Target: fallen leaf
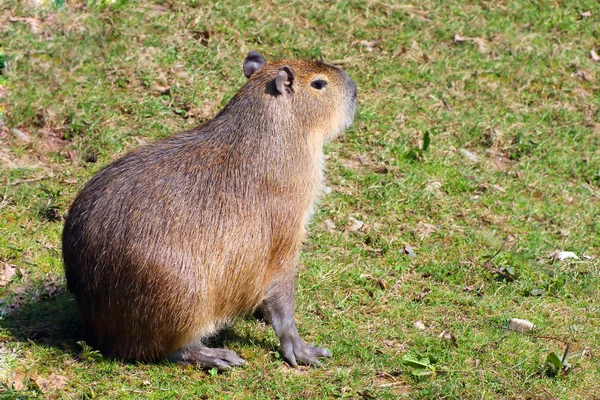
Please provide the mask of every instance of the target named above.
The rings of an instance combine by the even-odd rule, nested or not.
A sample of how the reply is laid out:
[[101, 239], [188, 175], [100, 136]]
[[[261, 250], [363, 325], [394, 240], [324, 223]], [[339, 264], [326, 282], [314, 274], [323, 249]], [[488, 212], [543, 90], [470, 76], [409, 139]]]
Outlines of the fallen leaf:
[[212, 34], [213, 33], [207, 30], [203, 30], [205, 31], [192, 31], [194, 39], [198, 40], [200, 43], [206, 46], [209, 44], [209, 40]]
[[599, 62], [600, 60], [600, 56], [594, 51], [596, 50], [591, 50], [590, 53], [591, 59], [595, 62]]
[[520, 333], [524, 333], [532, 330], [534, 326], [532, 323], [526, 320], [521, 319], [511, 318], [509, 321], [509, 328], [515, 331]]
[[416, 228], [416, 230], [419, 235], [421, 240], [426, 237], [437, 231], [437, 227], [435, 225], [428, 223], [419, 222]]
[[55, 390], [60, 389], [65, 386], [68, 382], [68, 378], [62, 375], [57, 374], [53, 373], [46, 379], [39, 376], [35, 377], [34, 381], [42, 392], [52, 391]]
[[574, 252], [564, 251], [556, 251], [552, 253], [551, 252], [551, 257], [556, 260], [558, 261], [562, 261], [566, 259], [572, 258], [575, 259], [579, 259], [579, 258]]
[[24, 373], [20, 372], [14, 372], [9, 380], [8, 385], [10, 388], [16, 391], [21, 391], [25, 389], [25, 386], [24, 381], [26, 377]]
[[29, 134], [22, 130], [21, 129], [13, 128], [11, 131], [15, 136], [17, 139], [25, 143], [29, 143], [31, 140]]
[[423, 291], [415, 296], [414, 301], [416, 301], [418, 302], [424, 299], [431, 291], [430, 289], [424, 289]]
[[449, 342], [455, 347], [458, 347], [458, 344], [455, 335], [451, 332], [445, 330], [441, 332], [439, 336], [440, 337]]
[[331, 232], [335, 230], [336, 229], [336, 225], [335, 224], [331, 219], [327, 219], [323, 221], [324, 226], [326, 231]]
[[582, 79], [587, 82], [590, 82], [590, 79], [584, 69], [578, 68], [576, 72], [576, 75], [580, 77]]
[[65, 145], [66, 141], [61, 138], [59, 133], [55, 131], [47, 129], [41, 129], [37, 132], [42, 138], [42, 146], [45, 151], [56, 152], [60, 150]]
[[425, 192], [436, 195], [442, 195], [442, 191], [441, 190], [442, 185], [439, 181], [435, 181], [427, 184], [424, 189]]
[[413, 323], [413, 325], [414, 327], [419, 330], [425, 330], [426, 328], [423, 322], [419, 320], [418, 320]]
[[356, 232], [361, 230], [364, 226], [364, 222], [350, 216], [349, 218], [348, 216], [349, 225], [347, 229], [350, 232]]
[[15, 275], [17, 270], [16, 270], [15, 266], [12, 265], [8, 263], [4, 263], [4, 264], [0, 269], [0, 287], [3, 286], [7, 285], [12, 279]]
[[171, 93], [171, 86], [169, 85], [163, 85], [156, 83], [155, 83], [151, 86], [151, 90], [161, 95], [170, 95]]
[[403, 248], [403, 254], [407, 255], [410, 257], [416, 257], [416, 253], [414, 251], [415, 248], [409, 245], [407, 245], [405, 244]]
[[365, 279], [369, 279], [376, 282], [381, 289], [386, 290], [390, 287], [389, 286], [385, 280], [383, 279], [378, 278], [370, 274], [362, 274], [361, 273], [360, 278]]
[[357, 158], [361, 165], [365, 166], [369, 164], [369, 160], [366, 156], [362, 155], [358, 155]]
[[49, 279], [51, 280], [46, 280], [42, 282], [42, 286], [43, 290], [39, 293], [39, 297], [42, 298], [52, 297], [60, 292], [62, 288], [60, 281], [56, 279]]
[[380, 174], [386, 174], [390, 172], [390, 170], [387, 165], [383, 164], [380, 165], [373, 168], [373, 172]]
[[77, 158], [77, 151], [75, 150], [71, 150], [73, 151], [68, 151], [66, 154], [68, 159], [72, 161], [75, 161]]
[[479, 158], [480, 157], [476, 154], [464, 148], [459, 149], [459, 151], [464, 157], [473, 162], [477, 162]]
[[40, 27], [41, 21], [35, 18], [9, 17], [9, 21], [13, 23], [18, 22], [23, 22], [27, 23], [30, 27], [30, 28], [33, 33], [37, 33], [40, 31]]
[[467, 38], [463, 37], [459, 34], [458, 33], [454, 35], [453, 41], [457, 43], [461, 43], [462, 42], [467, 41]]
[[453, 40], [454, 43], [458, 43], [471, 42], [477, 44], [478, 48], [482, 52], [486, 51], [487, 47], [487, 43], [486, 39], [478, 37], [464, 37], [458, 33], [454, 35]]
[[359, 391], [356, 393], [364, 399], [370, 400], [371, 399], [375, 399], [378, 397], [376, 396], [371, 394], [366, 390], [362, 391]]
[[371, 41], [366, 41], [364, 40], [360, 41], [360, 45], [362, 45], [366, 50], [370, 52], [373, 51], [374, 48], [378, 46], [381, 41], [381, 39], [375, 39]]

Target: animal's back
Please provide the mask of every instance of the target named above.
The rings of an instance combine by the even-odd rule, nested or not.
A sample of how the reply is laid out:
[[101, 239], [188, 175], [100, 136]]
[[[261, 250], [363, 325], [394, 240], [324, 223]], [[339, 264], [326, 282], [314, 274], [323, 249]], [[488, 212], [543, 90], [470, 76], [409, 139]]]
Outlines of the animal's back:
[[[197, 337], [209, 335], [219, 324], [240, 313], [249, 311], [261, 300], [272, 273], [269, 269], [272, 247], [278, 241], [273, 212], [272, 190], [266, 191], [269, 178], [260, 162], [260, 140], [220, 134], [206, 126], [199, 131], [188, 132], [133, 152], [116, 161], [92, 179], [75, 200], [65, 224], [63, 248], [68, 287], [78, 301], [82, 318], [94, 344], [107, 354], [126, 359], [157, 359]], [[257, 146], [254, 159], [239, 158], [240, 151], [252, 155], [251, 146]], [[289, 226], [298, 224], [292, 210], [287, 210]], [[278, 240], [295, 252], [294, 244]]]

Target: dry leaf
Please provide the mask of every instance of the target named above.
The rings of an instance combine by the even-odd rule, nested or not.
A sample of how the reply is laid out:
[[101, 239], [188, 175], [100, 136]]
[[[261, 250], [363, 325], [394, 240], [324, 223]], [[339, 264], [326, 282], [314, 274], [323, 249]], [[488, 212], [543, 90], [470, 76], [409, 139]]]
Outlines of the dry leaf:
[[212, 34], [213, 33], [207, 30], [203, 30], [205, 31], [192, 31], [194, 39], [198, 40], [200, 43], [206, 46], [209, 44], [209, 40]]
[[14, 372], [11, 377], [8, 383], [8, 386], [12, 389], [16, 391], [21, 391], [25, 389], [24, 381], [26, 377], [24, 373], [20, 372]]
[[41, 21], [35, 18], [9, 17], [9, 21], [13, 23], [18, 22], [23, 22], [27, 23], [30, 27], [30, 28], [33, 33], [37, 33], [40, 31], [40, 27]]
[[29, 143], [31, 140], [30, 135], [24, 131], [16, 128], [13, 128], [11, 131], [15, 136], [17, 139], [25, 143]]
[[386, 290], [390, 287], [389, 286], [385, 280], [383, 279], [378, 278], [370, 274], [362, 274], [361, 273], [360, 278], [365, 279], [369, 279], [376, 282], [381, 289]]
[[42, 392], [52, 391], [55, 390], [60, 389], [65, 386], [68, 382], [68, 378], [62, 375], [57, 374], [53, 373], [46, 379], [39, 376], [35, 377], [35, 382]]
[[457, 43], [461, 43], [462, 42], [467, 41], [467, 38], [463, 37], [459, 34], [458, 33], [454, 35], [453, 41]]
[[513, 318], [509, 320], [509, 328], [520, 333], [524, 333], [529, 331], [533, 329], [534, 325], [530, 322], [526, 320]]
[[419, 330], [425, 330], [426, 328], [423, 322], [419, 320], [418, 320], [413, 323], [413, 325], [414, 327]]
[[53, 130], [45, 129], [41, 129], [37, 132], [42, 138], [42, 146], [43, 150], [51, 152], [56, 152], [62, 149], [65, 145], [66, 141], [61, 138], [59, 133]]
[[0, 287], [8, 284], [16, 274], [16, 267], [8, 263], [4, 263], [4, 264], [0, 269]]
[[442, 195], [441, 186], [442, 188], [442, 186], [441, 182], [435, 181], [427, 184], [424, 189], [425, 192], [431, 194], [438, 196]]
[[453, 42], [456, 43], [471, 42], [477, 44], [480, 51], [483, 52], [487, 50], [487, 43], [486, 39], [478, 37], [464, 37], [457, 33], [457, 34], [454, 35]]
[[418, 302], [424, 299], [431, 291], [430, 289], [424, 289], [423, 291], [415, 296], [414, 301], [416, 301]]
[[479, 158], [480, 157], [476, 154], [464, 148], [459, 149], [459, 151], [464, 157], [473, 162], [477, 162]]
[[558, 250], [554, 252], [549, 255], [555, 260], [560, 261], [571, 258], [575, 259], [579, 259], [579, 258], [574, 252], [562, 251], [558, 251]]
[[595, 62], [599, 62], [600, 60], [600, 56], [593, 50], [591, 50], [590, 53], [591, 59]]
[[382, 39], [375, 39], [371, 41], [366, 41], [364, 40], [360, 41], [360, 45], [361, 45], [366, 48], [366, 50], [370, 52], [373, 51], [374, 48], [378, 46], [381, 40]]
[[378, 284], [382, 290], [387, 290], [389, 287], [388, 283], [383, 279], [378, 279], [377, 284], [378, 282]]
[[171, 91], [171, 86], [169, 85], [162, 85], [158, 83], [154, 83], [151, 87], [151, 90], [161, 95], [170, 95]]
[[356, 232], [361, 230], [364, 226], [364, 222], [350, 216], [349, 218], [348, 216], [349, 225], [347, 229], [350, 232]]
[[410, 257], [416, 257], [416, 253], [414, 251], [416, 248], [409, 245], [405, 244], [403, 248], [403, 254], [407, 255]]
[[576, 75], [583, 79], [584, 81], [589, 82], [590, 82], [590, 78], [588, 77], [586, 71], [580, 68], [578, 68], [576, 72]]
[[442, 333], [438, 336], [445, 340], [449, 341], [453, 346], [458, 347], [458, 344], [456, 338], [454, 334], [448, 331], [445, 330], [441, 332]]
[[326, 231], [331, 232], [335, 230], [336, 229], [336, 225], [335, 224], [331, 219], [327, 219], [323, 221], [324, 226]]
[[364, 166], [368, 165], [369, 164], [369, 160], [366, 156], [362, 155], [359, 155], [356, 157], [360, 164]]
[[427, 223], [419, 222], [417, 226], [416, 230], [419, 235], [421, 240], [426, 237], [437, 231], [437, 227], [435, 225]]

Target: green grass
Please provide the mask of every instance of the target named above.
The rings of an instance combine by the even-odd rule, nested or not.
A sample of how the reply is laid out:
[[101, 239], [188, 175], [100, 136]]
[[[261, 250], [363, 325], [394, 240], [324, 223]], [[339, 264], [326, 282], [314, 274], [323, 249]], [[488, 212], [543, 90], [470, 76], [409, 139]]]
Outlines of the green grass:
[[[6, 264], [16, 267], [16, 274], [0, 288], [0, 398], [259, 398], [600, 399], [600, 85], [600, 64], [590, 59], [590, 49], [600, 53], [600, 10], [596, 1], [534, 2], [523, 0], [487, 2], [424, 1], [415, 6], [390, 1], [288, 2], [223, 1], [213, 5], [204, 2], [110, 3], [47, 2], [42, 6], [10, 0], [0, 4], [0, 54], [7, 63], [1, 74], [0, 123], [0, 274]], [[250, 318], [240, 320], [216, 340], [245, 357], [248, 365], [220, 374], [168, 364], [127, 364], [106, 360], [79, 346], [75, 308], [64, 288], [60, 250], [62, 219], [79, 188], [100, 168], [126, 151], [194, 126], [215, 115], [245, 81], [240, 65], [247, 52], [255, 48], [269, 59], [284, 57], [320, 58], [340, 65], [358, 82], [359, 102], [355, 122], [343, 137], [328, 146], [328, 184], [333, 190], [322, 199], [302, 254], [296, 314], [302, 336], [330, 348], [334, 356], [319, 367], [291, 369], [278, 357], [276, 340], [269, 327]], [[430, 355], [438, 359], [430, 376], [416, 376], [401, 360], [408, 355]], [[567, 342], [572, 370], [551, 378], [545, 374], [546, 355], [563, 354]], [[505, 330], [509, 318], [525, 318], [537, 326], [529, 336]], [[575, 251], [580, 260], [554, 261], [549, 255], [556, 250]], [[432, 142], [417, 160], [409, 154], [421, 146], [426, 131]], [[348, 231], [349, 216], [365, 222], [359, 233]], [[493, 269], [512, 268], [515, 280], [500, 279]], [[415, 247], [416, 258], [404, 255], [404, 245]], [[360, 42], [382, 39], [371, 51]], [[326, 218], [337, 224], [333, 232], [323, 228]], [[463, 148], [478, 156], [474, 161], [463, 155]], [[439, 336], [451, 331], [456, 344]], [[20, 141], [18, 131], [28, 135], [30, 142]], [[414, 328], [414, 321], [423, 321], [425, 330]], [[469, 40], [454, 43], [456, 33]]]

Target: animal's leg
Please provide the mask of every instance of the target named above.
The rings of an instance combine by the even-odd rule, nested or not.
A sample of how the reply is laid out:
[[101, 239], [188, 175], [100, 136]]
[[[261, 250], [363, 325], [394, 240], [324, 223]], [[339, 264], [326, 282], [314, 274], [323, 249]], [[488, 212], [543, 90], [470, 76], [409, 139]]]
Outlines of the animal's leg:
[[241, 358], [232, 350], [217, 348], [211, 348], [200, 345], [178, 350], [169, 355], [168, 359], [172, 362], [183, 364], [190, 364], [199, 366], [202, 368], [211, 368], [216, 367], [220, 370], [224, 370], [228, 369], [232, 366], [238, 366], [243, 364], [246, 362]]
[[292, 272], [291, 277], [273, 281], [270, 286], [260, 307], [267, 322], [271, 324], [276, 334], [280, 341], [280, 350], [283, 356], [289, 364], [295, 367], [299, 364], [310, 364], [319, 365], [318, 357], [331, 357], [330, 351], [324, 348], [314, 346], [306, 343], [300, 337], [294, 320], [295, 298], [295, 279]]

